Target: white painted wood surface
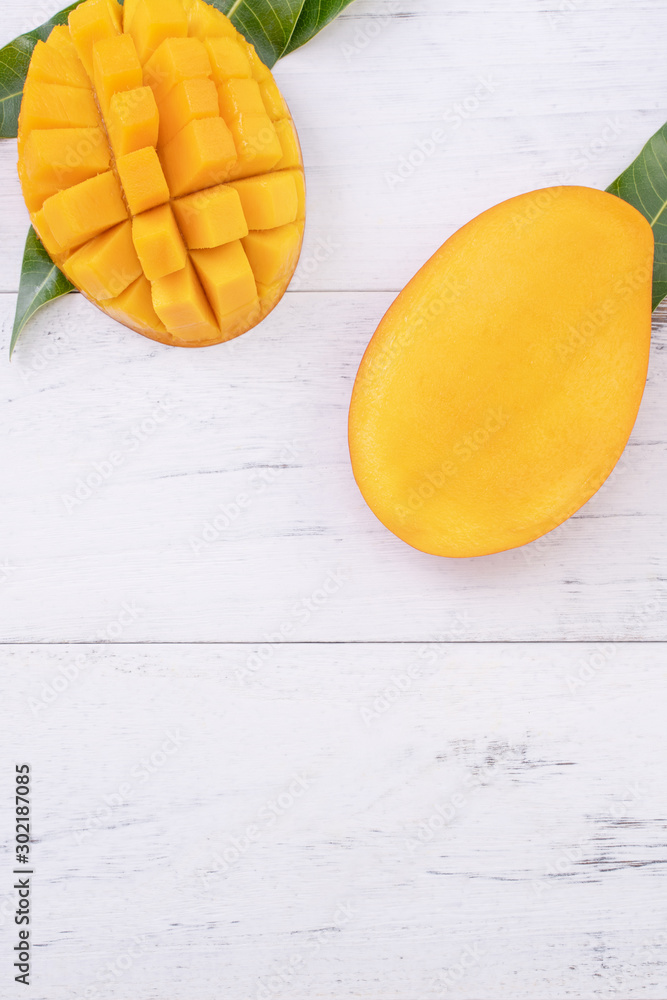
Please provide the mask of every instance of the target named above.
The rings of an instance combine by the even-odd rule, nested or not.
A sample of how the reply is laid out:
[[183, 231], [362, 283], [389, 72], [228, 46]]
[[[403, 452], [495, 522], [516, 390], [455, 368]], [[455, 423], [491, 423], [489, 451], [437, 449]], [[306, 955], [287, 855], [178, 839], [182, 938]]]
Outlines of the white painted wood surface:
[[[656, 315], [650, 377], [637, 427], [619, 469], [578, 516], [532, 547], [482, 560], [444, 561], [416, 553], [385, 531], [368, 512], [351, 478], [345, 436], [348, 400], [360, 356], [394, 293], [456, 228], [503, 197], [560, 181], [606, 187], [667, 117], [666, 0], [357, 0], [335, 24], [276, 69], [302, 135], [309, 181], [309, 222], [301, 269], [284, 303], [261, 328], [231, 346], [190, 353], [161, 348], [109, 322], [76, 295], [50, 307], [28, 328], [11, 365], [2, 361], [0, 531], [0, 756], [5, 777], [19, 758], [35, 768], [38, 944], [32, 1000], [306, 1000], [422, 1000], [451, 996], [467, 1000], [666, 999], [664, 734], [666, 609], [666, 309]], [[0, 358], [6, 356], [27, 222], [15, 174], [15, 142], [0, 142]], [[60, 4], [6, 0], [0, 43], [46, 19]], [[9, 934], [7, 884], [0, 887], [0, 938]], [[233, 845], [256, 826], [256, 841], [235, 859]], [[0, 810], [3, 844], [11, 834], [4, 790]], [[186, 738], [174, 754], [159, 748], [180, 731]], [[79, 503], [78, 480], [102, 478]]]
[[78, 1000], [82, 997], [146, 1000], [366, 999], [375, 1000], [598, 998], [664, 998], [667, 979], [664, 761], [667, 748], [664, 715], [667, 681], [662, 645], [540, 645], [287, 646], [245, 682], [249, 647], [30, 647], [2, 653], [8, 720], [0, 735], [3, 756], [32, 762], [38, 843], [34, 846], [36, 931], [40, 940], [32, 996], [44, 1000]]

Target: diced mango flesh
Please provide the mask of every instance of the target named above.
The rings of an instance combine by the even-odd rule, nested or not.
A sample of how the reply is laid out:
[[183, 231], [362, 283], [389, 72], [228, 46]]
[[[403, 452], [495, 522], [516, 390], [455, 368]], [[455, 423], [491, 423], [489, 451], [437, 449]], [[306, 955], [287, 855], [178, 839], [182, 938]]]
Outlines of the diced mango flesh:
[[154, 282], [153, 287], [153, 304], [156, 312], [168, 330], [174, 332], [181, 331], [180, 336], [186, 338], [197, 329], [205, 335], [212, 335], [217, 328], [215, 319], [208, 299], [202, 288], [192, 263], [189, 259], [184, 268]]
[[42, 41], [38, 41], [33, 53], [31, 64], [31, 75], [34, 80], [39, 80], [44, 83], [53, 83], [63, 85], [80, 87], [91, 90], [91, 83], [83, 65], [80, 61], [73, 46], [71, 52], [63, 51]]
[[229, 177], [231, 169], [236, 162], [236, 151], [232, 136], [221, 117], [192, 121], [162, 150], [162, 160], [166, 177], [172, 196], [177, 197], [221, 183]]
[[266, 114], [257, 115], [241, 114], [233, 117], [228, 124], [237, 150], [238, 160], [231, 172], [231, 177], [238, 178], [267, 173], [276, 167], [282, 156], [282, 148], [273, 124]]
[[232, 79], [224, 81], [218, 85], [220, 112], [227, 123], [234, 120], [236, 116], [241, 114], [264, 115], [266, 111], [259, 84], [253, 79]]
[[286, 103], [272, 76], [262, 82], [259, 87], [262, 100], [267, 113], [272, 121], [277, 121], [286, 119], [289, 115], [289, 111]]
[[142, 274], [137, 280], [115, 299], [103, 303], [103, 308], [110, 316], [155, 339], [168, 339], [168, 332], [155, 312], [152, 299], [152, 287], [150, 281]]
[[274, 173], [232, 182], [231, 186], [238, 192], [246, 219], [250, 230], [274, 229], [295, 221], [298, 213], [298, 195], [294, 178], [289, 172]]
[[159, 143], [162, 148], [171, 141], [189, 123], [196, 120], [219, 117], [219, 104], [217, 90], [212, 80], [204, 78], [197, 78], [184, 81], [173, 88], [160, 103], [159, 118]]
[[150, 146], [117, 158], [116, 165], [126, 199], [132, 215], [137, 216], [169, 201], [169, 191], [157, 152], [154, 147]]
[[94, 86], [103, 112], [106, 116], [111, 99], [115, 94], [138, 89], [143, 85], [143, 72], [133, 40], [129, 35], [123, 34], [100, 40], [93, 47]]
[[269, 230], [249, 233], [242, 241], [244, 249], [258, 283], [262, 285], [273, 285], [284, 279], [287, 274], [291, 274], [296, 266], [300, 249], [302, 236], [300, 227], [293, 222], [284, 226]]
[[212, 248], [240, 239], [248, 234], [248, 227], [238, 193], [228, 185], [221, 185], [174, 201], [173, 206], [177, 221], [189, 249], [201, 249]]
[[252, 69], [246, 50], [233, 38], [216, 37], [207, 39], [205, 43], [212, 67], [215, 80], [219, 83], [230, 78], [252, 78]]
[[66, 272], [71, 281], [79, 287], [83, 288], [96, 299], [101, 301], [116, 298], [143, 273], [142, 268], [133, 245], [131, 223], [127, 221], [89, 242], [67, 260]]
[[43, 85], [40, 81], [28, 79], [24, 89], [20, 117], [20, 126], [22, 135], [26, 136], [35, 129], [99, 127], [101, 123], [99, 111], [92, 90], [64, 85], [51, 84]]
[[146, 63], [163, 41], [173, 38], [186, 38], [188, 33], [187, 15], [180, 0], [140, 0], [136, 5], [128, 30], [135, 42], [142, 63]]
[[221, 327], [232, 318], [235, 319], [240, 310], [249, 310], [257, 305], [257, 292], [254, 274], [241, 243], [236, 241], [214, 249], [198, 250], [192, 253], [193, 261]]
[[146, 276], [151, 282], [182, 269], [187, 262], [187, 252], [171, 208], [167, 203], [133, 218], [133, 239], [135, 248]]
[[63, 249], [72, 250], [129, 217], [117, 177], [111, 170], [58, 193], [47, 200], [43, 207], [46, 221], [54, 237]]
[[304, 231], [305, 189], [299, 145], [289, 112], [268, 68], [225, 16], [202, 0], [124, 0], [86, 0], [70, 13], [69, 25], [55, 27], [46, 42], [37, 44], [26, 80], [19, 131], [19, 171], [32, 221], [50, 255], [77, 287], [111, 316], [146, 335], [171, 345], [196, 346], [227, 341], [256, 325], [282, 297], [296, 265]]
[[227, 17], [218, 10], [201, 0], [184, 0], [184, 6], [187, 15], [189, 27], [189, 35], [202, 41], [216, 37], [229, 37], [239, 41], [238, 33]]
[[275, 168], [277, 170], [300, 167], [302, 166], [302, 159], [300, 146], [297, 134], [292, 121], [289, 119], [283, 119], [274, 123], [275, 128], [280, 144], [282, 151], [282, 158], [276, 163]]
[[191, 38], [172, 38], [164, 40], [146, 64], [144, 72], [146, 84], [152, 88], [158, 103], [178, 84], [186, 80], [209, 78], [212, 72], [210, 61], [204, 44], [197, 39]]
[[36, 212], [32, 213], [32, 222], [36, 231], [47, 251], [52, 258], [58, 257], [63, 253], [63, 249], [56, 240], [46, 220], [43, 209]]
[[21, 164], [27, 190], [31, 199], [30, 210], [35, 211], [42, 207], [45, 200], [59, 191], [78, 184], [98, 174], [109, 170], [111, 163], [111, 153], [103, 128], [79, 128], [75, 129], [36, 129], [29, 134], [25, 142]]
[[149, 87], [141, 87], [135, 90], [116, 94], [111, 98], [109, 111], [106, 117], [106, 124], [112, 148], [117, 158], [149, 146], [157, 146], [160, 126], [160, 116], [153, 92]]
[[69, 26], [72, 39], [80, 59], [84, 66], [90, 78], [94, 79], [94, 66], [93, 51], [95, 44], [120, 34], [120, 28], [122, 12], [120, 6], [113, 0], [88, 0], [72, 11], [69, 16]]

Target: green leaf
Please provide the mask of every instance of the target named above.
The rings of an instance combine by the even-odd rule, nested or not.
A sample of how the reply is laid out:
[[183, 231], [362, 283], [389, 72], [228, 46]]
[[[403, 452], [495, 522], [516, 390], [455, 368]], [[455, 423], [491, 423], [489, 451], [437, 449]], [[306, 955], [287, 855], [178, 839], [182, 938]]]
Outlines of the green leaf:
[[235, 25], [254, 46], [265, 63], [271, 67], [281, 58], [307, 42], [339, 14], [353, 0], [212, 0], [212, 4], [225, 13]]
[[653, 228], [655, 239], [655, 251], [653, 285], [653, 308], [655, 309], [667, 295], [667, 123], [649, 140], [633, 163], [609, 186], [608, 191], [631, 204], [647, 218]]
[[305, 44], [323, 28], [334, 19], [350, 4], [353, 0], [306, 0], [287, 49], [282, 55], [286, 55]]
[[27, 323], [38, 310], [48, 303], [75, 290], [73, 286], [52, 261], [32, 226], [26, 241], [15, 319], [10, 346], [10, 359], [12, 355], [20, 334]]
[[24, 85], [32, 53], [38, 41], [46, 41], [54, 26], [66, 23], [70, 12], [78, 6], [78, 1], [57, 14], [36, 29], [20, 36], [0, 50], [0, 138], [16, 138], [18, 130], [18, 121]]

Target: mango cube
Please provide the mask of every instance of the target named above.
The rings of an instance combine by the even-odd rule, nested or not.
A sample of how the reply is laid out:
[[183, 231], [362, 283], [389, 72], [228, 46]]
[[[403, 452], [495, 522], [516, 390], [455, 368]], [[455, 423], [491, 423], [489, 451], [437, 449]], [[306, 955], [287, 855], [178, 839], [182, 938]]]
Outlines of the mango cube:
[[32, 224], [50, 256], [55, 259], [63, 252], [63, 248], [58, 244], [45, 218], [43, 209], [32, 214]]
[[218, 92], [220, 108], [220, 113], [226, 122], [233, 121], [237, 115], [244, 114], [258, 115], [262, 116], [266, 113], [259, 85], [254, 79], [240, 79], [235, 78], [224, 81], [218, 85]]
[[297, 215], [297, 220], [301, 221], [305, 220], [306, 212], [306, 187], [304, 173], [302, 169], [292, 169], [287, 172], [293, 177], [297, 191], [298, 206]]
[[270, 76], [260, 83], [259, 87], [265, 110], [269, 117], [274, 122], [285, 118], [289, 116], [289, 110], [285, 101], [274, 79]]
[[25, 134], [35, 129], [97, 127], [102, 125], [97, 105], [92, 92], [79, 87], [52, 84], [42, 85], [35, 81], [29, 81], [24, 90], [20, 119], [21, 131]]
[[239, 194], [245, 217], [250, 230], [264, 230], [283, 226], [296, 220], [298, 209], [298, 197], [294, 177], [289, 173], [274, 173], [235, 181], [230, 184]]
[[123, 9], [123, 30], [125, 33], [129, 33], [129, 28], [132, 20], [141, 0], [124, 0]]
[[232, 77], [245, 78], [252, 78], [252, 70], [246, 49], [240, 39], [218, 37], [207, 39], [205, 43], [213, 70], [214, 77], [218, 83]]
[[255, 47], [247, 40], [243, 39], [244, 48], [251, 67], [252, 78], [260, 82], [272, 76], [270, 69], [264, 63], [256, 51]]
[[158, 141], [160, 118], [157, 105], [152, 90], [148, 87], [141, 87], [137, 89], [114, 95], [111, 100], [106, 123], [112, 147], [117, 158], [149, 146], [156, 146]]
[[30, 68], [32, 78], [44, 82], [79, 87], [90, 90], [91, 84], [86, 72], [73, 47], [71, 54], [63, 53], [53, 46], [48, 45], [42, 41], [38, 41], [33, 52]]
[[155, 148], [150, 146], [118, 158], [116, 164], [123, 188], [124, 194], [132, 215], [139, 215], [169, 201], [169, 189]]
[[79, 57], [92, 81], [94, 75], [93, 52], [94, 45], [104, 39], [111, 38], [120, 34], [122, 14], [121, 7], [113, 0], [89, 0], [73, 10], [69, 15], [68, 22], [72, 40]]
[[235, 321], [241, 311], [246, 312], [258, 306], [255, 278], [250, 264], [239, 240], [214, 249], [198, 250], [192, 252], [192, 258], [207, 295], [221, 327]]
[[239, 239], [247, 235], [248, 228], [238, 194], [232, 187], [221, 185], [193, 194], [173, 202], [173, 209], [181, 231], [189, 249], [213, 248]]
[[115, 299], [104, 302], [104, 309], [108, 314], [122, 323], [130, 324], [141, 332], [151, 335], [163, 336], [167, 334], [166, 329], [156, 313], [152, 301], [152, 290], [150, 282], [142, 275]]
[[94, 298], [101, 301], [117, 297], [142, 274], [142, 268], [133, 245], [131, 223], [127, 221], [89, 242], [69, 258], [65, 267], [67, 276], [81, 289]]
[[188, 260], [184, 268], [154, 282], [152, 288], [153, 304], [156, 312], [169, 331], [173, 333], [180, 339], [188, 339], [193, 336], [199, 339], [215, 338], [219, 332], [209, 303], [198, 279], [192, 263]]
[[123, 34], [101, 40], [93, 46], [94, 83], [100, 105], [105, 115], [113, 95], [120, 92], [137, 90], [143, 83], [143, 70], [133, 41], [130, 35]]
[[78, 129], [49, 129], [32, 131], [25, 142], [22, 162], [24, 174], [28, 182], [29, 194], [26, 200], [31, 211], [41, 207], [44, 201], [60, 190], [73, 186], [110, 169], [111, 154], [104, 131], [100, 128], [82, 128]]
[[133, 218], [132, 231], [134, 245], [145, 275], [151, 282], [182, 269], [187, 261], [187, 252], [170, 206], [166, 204]]
[[65, 250], [73, 249], [126, 219], [128, 215], [118, 180], [112, 171], [108, 171], [58, 193], [47, 200], [44, 204], [44, 217], [57, 243]]
[[188, 124], [192, 121], [220, 116], [217, 90], [212, 80], [203, 77], [184, 81], [173, 88], [159, 105], [159, 140], [160, 146], [166, 145]]
[[207, 39], [220, 36], [238, 39], [239, 35], [230, 20], [219, 11], [201, 0], [184, 0], [184, 6], [188, 17], [189, 31], [190, 36], [195, 37], [203, 41]]
[[279, 139], [282, 150], [282, 157], [275, 165], [276, 170], [299, 167], [302, 161], [300, 145], [296, 131], [292, 122], [290, 119], [284, 119], [273, 123]]
[[158, 103], [170, 92], [173, 87], [185, 80], [205, 78], [210, 78], [212, 71], [210, 61], [205, 47], [202, 42], [194, 38], [171, 38], [162, 42], [145, 66], [145, 82], [152, 88]]
[[180, 0], [138, 0], [130, 20], [128, 29], [135, 42], [141, 63], [145, 64], [162, 42], [171, 38], [186, 38], [188, 33], [187, 15]]
[[231, 134], [222, 119], [218, 117], [201, 119], [190, 123], [164, 147], [162, 155], [163, 167], [172, 196], [178, 197], [225, 181], [236, 161], [236, 152]]
[[282, 156], [282, 150], [273, 124], [265, 113], [258, 115], [240, 114], [230, 120], [229, 126], [237, 150], [238, 160], [230, 175], [234, 178], [240, 178], [268, 172], [274, 168]]
[[72, 39], [71, 32], [67, 23], [62, 25], [56, 25], [52, 30], [45, 43], [50, 50], [55, 50], [67, 59], [74, 57], [78, 60], [78, 55]]
[[291, 223], [284, 226], [269, 230], [257, 232], [251, 232], [241, 241], [258, 284], [269, 286], [282, 281], [294, 271], [298, 260], [302, 238], [302, 227]]

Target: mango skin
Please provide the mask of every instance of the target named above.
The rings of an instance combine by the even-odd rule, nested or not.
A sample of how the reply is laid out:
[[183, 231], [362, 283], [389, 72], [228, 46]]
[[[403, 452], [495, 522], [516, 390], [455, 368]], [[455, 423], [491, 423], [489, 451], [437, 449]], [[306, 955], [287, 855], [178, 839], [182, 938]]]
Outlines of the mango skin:
[[520, 195], [483, 213], [452, 236], [418, 273], [390, 307], [364, 355], [354, 388], [349, 421], [350, 452], [355, 479], [369, 507], [389, 530], [416, 549], [436, 555], [462, 558], [496, 553], [532, 542], [568, 519], [601, 487], [619, 460], [635, 423], [646, 379], [650, 344], [653, 232], [644, 217], [624, 201], [598, 190], [564, 185]]

